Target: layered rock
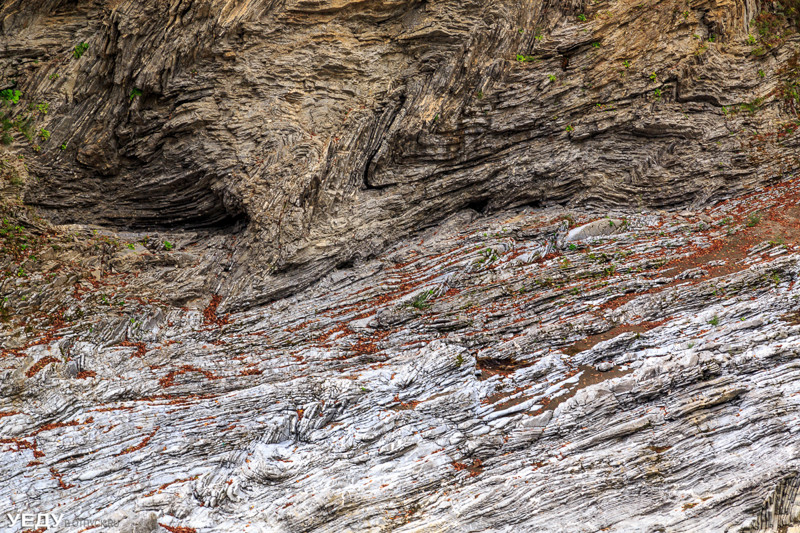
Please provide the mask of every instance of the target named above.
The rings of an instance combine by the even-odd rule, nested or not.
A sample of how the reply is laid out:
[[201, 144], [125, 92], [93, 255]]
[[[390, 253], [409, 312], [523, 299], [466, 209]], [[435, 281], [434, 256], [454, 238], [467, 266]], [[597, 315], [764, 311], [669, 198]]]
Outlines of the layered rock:
[[[208, 228], [240, 236], [241, 250], [223, 287], [223, 308], [242, 307], [294, 291], [339, 265], [370, 257], [404, 235], [432, 225], [467, 206], [489, 212], [520, 205], [656, 206], [704, 205], [790, 173], [797, 165], [793, 127], [796, 38], [784, 16], [755, 20], [761, 7], [752, 1], [684, 3], [470, 2], [288, 2], [209, 0], [190, 2], [69, 2], [17, 0], [0, 7], [3, 79], [23, 93], [19, 107], [49, 103], [49, 113], [37, 115], [34, 128], [45, 127], [52, 135], [36, 154], [18, 132], [13, 146], [27, 154], [38, 185], [27, 190], [26, 199], [56, 221], [94, 223], [132, 229]], [[81, 56], [73, 47], [88, 44]]]
[[[125, 246], [124, 235], [77, 234], [73, 245], [120, 241], [109, 261], [120, 266], [125, 255], [132, 271], [84, 278], [69, 286], [33, 270], [11, 291], [14, 314], [3, 331], [37, 325], [3, 355], [0, 503], [9, 513], [54, 512], [83, 525], [105, 520], [113, 531], [503, 531], [782, 531], [797, 525], [797, 352], [800, 342], [797, 310], [800, 232], [797, 180], [699, 212], [591, 215], [558, 208], [516, 210], [480, 217], [468, 209], [373, 260], [331, 274], [298, 295], [240, 313], [223, 314], [217, 297], [201, 312], [149, 298], [145, 286], [175, 270], [182, 257], [199, 253], [180, 242], [170, 251]], [[568, 228], [623, 218], [625, 231], [566, 242]], [[50, 324], [26, 305], [62, 310]]]
[[797, 425], [799, 184], [796, 180], [797, 37], [793, 4], [764, 6], [748, 1], [650, 2], [287, 2], [202, 0], [177, 2], [13, 0], [0, 6], [0, 91], [6, 146], [0, 160], [0, 513], [12, 516], [27, 513], [59, 513], [74, 533], [101, 522], [119, 532], [292, 531], [791, 531], [800, 528]]

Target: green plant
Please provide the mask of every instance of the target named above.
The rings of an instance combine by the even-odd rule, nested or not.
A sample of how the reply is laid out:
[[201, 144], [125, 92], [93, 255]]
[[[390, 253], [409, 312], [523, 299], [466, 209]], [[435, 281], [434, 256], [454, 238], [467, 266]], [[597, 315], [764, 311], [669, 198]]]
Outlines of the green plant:
[[543, 34], [541, 33], [536, 33], [534, 37], [537, 42], [542, 41], [543, 39]]
[[52, 81], [53, 81], [59, 78], [61, 76], [57, 73], [52, 73], [48, 78]]
[[139, 89], [134, 87], [131, 92], [129, 96], [129, 101], [133, 101], [135, 97], [140, 96], [144, 93]]
[[548, 77], [551, 82], [554, 82], [558, 79], [557, 78], [554, 74], [550, 74]]
[[165, 240], [163, 243], [164, 249], [168, 251], [172, 250], [174, 246], [173, 244], [168, 241]]
[[464, 358], [462, 354], [458, 354], [457, 358], [456, 359], [456, 365], [459, 369], [464, 363]]
[[592, 45], [592, 47], [596, 48], [600, 48], [601, 45], [600, 42], [593, 42]]
[[577, 250], [578, 246], [573, 243], [570, 243], [568, 247], [569, 250], [572, 251]]
[[126, 245], [128, 249], [134, 250], [135, 248], [135, 244], [131, 243], [129, 243]]
[[13, 137], [7, 132], [3, 132], [2, 136], [0, 138], [0, 142], [5, 145], [9, 145], [13, 143]]
[[483, 91], [481, 90], [480, 89], [477, 93], [477, 97], [479, 100], [483, 99], [484, 95]]
[[657, 87], [654, 91], [654, 95], [656, 98], [660, 98], [662, 95], [662, 91], [658, 88]]
[[653, 82], [655, 82], [657, 79], [657, 74], [654, 72], [649, 75], [649, 79]]
[[17, 104], [22, 94], [20, 91], [11, 89], [5, 89], [0, 92], [0, 98], [6, 105]]
[[412, 302], [411, 306], [419, 310], [423, 310], [428, 309], [433, 304], [429, 301], [434, 294], [434, 290], [428, 290], [418, 294]]
[[64, 150], [66, 150], [67, 146], [67, 144], [65, 143], [63, 143], [60, 148], [61, 148], [62, 152]]
[[46, 115], [48, 113], [49, 109], [49, 103], [47, 102], [42, 102], [38, 104], [37, 108], [42, 115]]
[[515, 59], [519, 62], [528, 62], [535, 61], [536, 57], [532, 55], [517, 54]]
[[587, 21], [587, 17], [583, 14], [579, 14], [577, 17], [580, 22], [585, 22]]
[[569, 132], [573, 132], [574, 130], [573, 126], [571, 125], [567, 125], [565, 129], [565, 131]]
[[50, 140], [49, 139], [51, 135], [49, 131], [43, 128], [41, 128], [39, 132], [39, 137], [44, 141]]
[[753, 227], [759, 224], [761, 220], [761, 213], [757, 212], [755, 212], [750, 214], [749, 213], [746, 225], [748, 227]]
[[74, 58], [78, 59], [88, 50], [89, 46], [86, 42], [82, 42], [80, 43], [74, 47], [73, 54]]
[[715, 315], [707, 322], [711, 325], [714, 326], [718, 326], [720, 322], [720, 321], [717, 315]]
[[623, 63], [624, 68], [626, 68], [626, 69], [630, 67], [630, 63], [629, 60], [624, 60]]
[[524, 34], [525, 32], [526, 31], [522, 28], [519, 28], [518, 33], [520, 34]]
[[747, 40], [748, 44], [753, 45], [757, 44], [756, 43], [756, 37], [751, 34], [749, 34], [747, 38]]
[[487, 263], [487, 264], [495, 261], [499, 258], [495, 251], [491, 248], [487, 248], [481, 252], [482, 259], [479, 262], [480, 264]]

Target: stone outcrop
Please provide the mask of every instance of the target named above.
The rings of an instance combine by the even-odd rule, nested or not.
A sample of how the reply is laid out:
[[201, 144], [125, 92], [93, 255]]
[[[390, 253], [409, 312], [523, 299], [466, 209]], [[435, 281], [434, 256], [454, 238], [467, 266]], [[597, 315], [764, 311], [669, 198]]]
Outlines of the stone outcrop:
[[118, 1], [9, 0], [0, 6], [0, 103], [4, 115], [0, 177], [0, 506], [4, 530], [36, 529], [9, 524], [7, 514], [56, 513], [73, 533], [98, 524], [118, 532], [300, 531], [691, 531], [786, 532], [800, 529], [798, 422], [800, 226], [796, 109], [799, 41], [793, 4], [703, 0], [695, 2], [509, 2], [184, 0]]
[[[290, 2], [214, 0], [183, 2], [12, 0], [1, 6], [0, 70], [5, 85], [23, 93], [17, 109], [48, 103], [47, 114], [35, 112], [31, 142], [12, 130], [14, 151], [26, 154], [36, 183], [24, 198], [54, 221], [88, 223], [138, 230], [189, 228], [237, 236], [238, 250], [221, 289], [223, 308], [240, 308], [293, 292], [339, 266], [370, 257], [403, 236], [433, 225], [466, 206], [484, 212], [525, 205], [668, 207], [706, 204], [789, 174], [798, 166], [794, 126], [797, 36], [785, 16], [767, 13], [754, 1], [654, 2], [443, 2], [378, 0], [366, 2]], [[46, 142], [35, 137], [42, 127], [52, 134]]]

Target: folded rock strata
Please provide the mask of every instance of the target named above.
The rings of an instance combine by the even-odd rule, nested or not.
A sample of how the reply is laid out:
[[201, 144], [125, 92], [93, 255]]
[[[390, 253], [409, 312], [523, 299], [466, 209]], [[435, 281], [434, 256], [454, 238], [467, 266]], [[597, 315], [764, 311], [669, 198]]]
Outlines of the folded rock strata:
[[[362, 264], [334, 272], [297, 295], [242, 312], [222, 314], [216, 298], [203, 310], [184, 309], [149, 296], [143, 287], [206, 252], [181, 243], [172, 251], [120, 246], [109, 261], [122, 266], [120, 255], [136, 255], [129, 272], [80, 277], [78, 263], [68, 283], [36, 271], [3, 289], [12, 296], [13, 314], [3, 333], [17, 344], [4, 350], [0, 422], [0, 501], [4, 510], [58, 512], [73, 520], [111, 520], [114, 531], [506, 531], [783, 531], [798, 525], [798, 350], [800, 346], [797, 281], [800, 270], [800, 183], [795, 179], [699, 212], [624, 214], [626, 231], [553, 247], [568, 225], [577, 227], [606, 217], [559, 208], [513, 210], [479, 218], [470, 209]], [[75, 233], [72, 247], [124, 236]]]
[[237, 236], [239, 243], [229, 274], [222, 274], [222, 309], [242, 308], [293, 292], [339, 266], [370, 257], [403, 236], [432, 225], [467, 206], [486, 212], [523, 205], [670, 207], [707, 204], [790, 174], [797, 166], [792, 86], [797, 80], [797, 35], [791, 31], [793, 21], [754, 1], [648, 2], [444, 2], [381, 0], [347, 2], [197, 0], [190, 2], [11, 0], [0, 7], [0, 69], [3, 83], [23, 93], [18, 107], [48, 103], [47, 114], [34, 113], [33, 134], [43, 127], [52, 135], [45, 142], [14, 133], [16, 150], [24, 150], [37, 185], [26, 192], [26, 200], [56, 221], [100, 224], [129, 229], [205, 228]]
[[118, 532], [303, 531], [677, 531], [784, 532], [800, 529], [798, 426], [800, 219], [796, 125], [798, 36], [791, 6], [736, 0], [637, 2], [223, 1], [10, 0], [0, 5], [0, 76], [5, 147], [0, 162], [0, 513], [61, 513], [74, 533], [105, 520]]

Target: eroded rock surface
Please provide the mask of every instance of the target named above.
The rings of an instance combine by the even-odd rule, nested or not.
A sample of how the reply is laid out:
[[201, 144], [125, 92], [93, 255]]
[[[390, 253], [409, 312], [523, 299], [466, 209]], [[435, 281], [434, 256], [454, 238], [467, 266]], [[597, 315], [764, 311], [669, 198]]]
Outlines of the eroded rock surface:
[[[560, 2], [296, 1], [290, 2], [211, 0], [184, 2], [12, 0], [0, 7], [0, 73], [4, 84], [23, 93], [13, 116], [31, 115], [32, 122], [12, 132], [14, 152], [24, 152], [37, 183], [25, 196], [55, 221], [101, 224], [130, 229], [211, 228], [240, 239], [230, 271], [216, 273], [223, 308], [241, 308], [296, 291], [338, 266], [371, 257], [405, 235], [434, 224], [466, 207], [488, 212], [516, 206], [666, 207], [708, 204], [786, 175], [798, 167], [795, 126], [798, 39], [791, 8], [747, 1]], [[42, 127], [51, 134], [47, 141], [37, 135]]]
[[[4, 350], [0, 434], [0, 503], [4, 510], [53, 509], [71, 519], [113, 520], [118, 531], [419, 531], [781, 531], [797, 523], [799, 386], [798, 251], [800, 244], [800, 181], [790, 181], [700, 212], [626, 214], [626, 232], [554, 247], [568, 228], [621, 214], [526, 208], [482, 218], [467, 210], [372, 260], [332, 273], [298, 295], [243, 312], [221, 314], [216, 297], [202, 311], [127, 293], [139, 278], [163, 276], [186, 250], [130, 250], [120, 235], [75, 235], [75, 245], [120, 238], [110, 261], [126, 250], [139, 257], [132, 272], [82, 277], [62, 288], [45, 272], [32, 272], [4, 286], [14, 310], [3, 330], [16, 344]], [[49, 316], [18, 311], [27, 305], [54, 306]]]
[[492, 531], [785, 532], [800, 528], [799, 472], [800, 222], [797, 141], [798, 38], [792, 6], [745, 1], [577, 2], [119, 1], [11, 0], [0, 5], [0, 74], [5, 150], [0, 158], [0, 513], [59, 513], [75, 533], [103, 520], [118, 532]]

